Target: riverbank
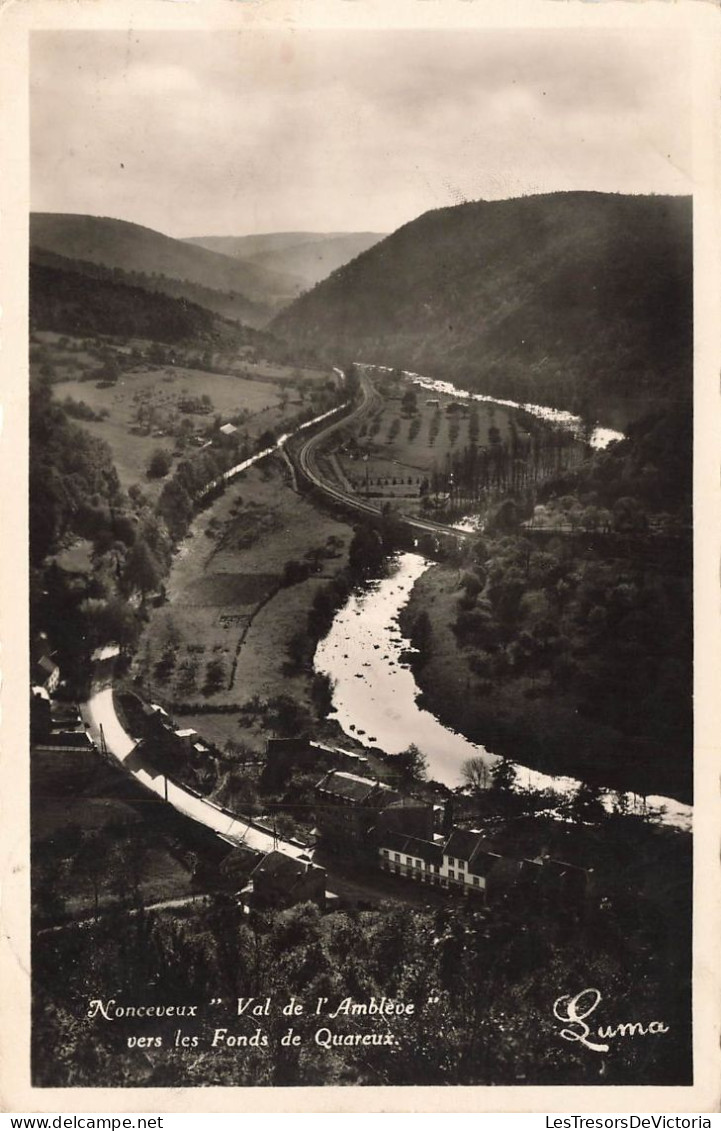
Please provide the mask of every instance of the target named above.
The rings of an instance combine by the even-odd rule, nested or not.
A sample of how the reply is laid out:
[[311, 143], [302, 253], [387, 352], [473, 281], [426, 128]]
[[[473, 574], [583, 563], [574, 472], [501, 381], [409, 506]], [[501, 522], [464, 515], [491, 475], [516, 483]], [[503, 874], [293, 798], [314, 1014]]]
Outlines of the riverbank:
[[[519, 623], [510, 651], [494, 641], [490, 648], [479, 649], [472, 633], [483, 625], [487, 643], [494, 635], [494, 614], [485, 606], [480, 617], [463, 621], [463, 605], [469, 602], [461, 571], [453, 567], [437, 564], [420, 575], [399, 618], [404, 634], [410, 636], [419, 616], [428, 617], [428, 643], [421, 653], [410, 653], [408, 658], [421, 693], [418, 703], [445, 724], [495, 753], [545, 774], [580, 779], [595, 787], [635, 793], [651, 797], [659, 795], [690, 803], [689, 760], [661, 740], [631, 727], [626, 733], [588, 711], [588, 706], [579, 695], [577, 673], [569, 669], [583, 665], [582, 641], [560, 637], [565, 657], [531, 659], [520, 653], [527, 645], [529, 654], [534, 646], [529, 640], [534, 627], [541, 623], [542, 599], [530, 584], [522, 599], [527, 615], [527, 623]], [[573, 608], [564, 611], [569, 632]]]
[[[629, 420], [649, 409], [641, 401], [616, 397], [612, 399], [613, 407], [609, 413], [609, 418], [613, 423], [613, 427], [597, 423], [589, 429], [578, 416], [566, 410], [543, 405], [519, 402], [505, 398], [470, 391], [446, 380], [442, 380], [403, 370], [401, 374], [423, 390], [481, 405], [491, 406], [492, 411], [497, 407], [523, 412], [569, 431], [577, 438], [586, 438], [591, 447], [598, 450], [606, 447], [611, 443], [623, 439], [623, 432], [618, 430], [618, 424], [627, 425]], [[365, 368], [375, 369], [389, 374], [395, 372], [390, 367], [376, 364], [372, 365], [362, 362], [357, 362]], [[636, 413], [630, 407], [636, 403]]]

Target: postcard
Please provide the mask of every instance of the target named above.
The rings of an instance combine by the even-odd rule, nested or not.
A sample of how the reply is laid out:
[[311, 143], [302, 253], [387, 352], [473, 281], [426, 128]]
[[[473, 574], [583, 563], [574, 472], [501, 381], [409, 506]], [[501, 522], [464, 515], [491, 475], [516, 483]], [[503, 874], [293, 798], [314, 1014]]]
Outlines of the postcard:
[[3, 8], [1, 222], [3, 411], [3, 1109], [10, 1112], [151, 1111], [718, 1111], [719, 1099], [719, 536], [719, 20], [712, 4], [445, 3], [98, 3], [43, 0]]

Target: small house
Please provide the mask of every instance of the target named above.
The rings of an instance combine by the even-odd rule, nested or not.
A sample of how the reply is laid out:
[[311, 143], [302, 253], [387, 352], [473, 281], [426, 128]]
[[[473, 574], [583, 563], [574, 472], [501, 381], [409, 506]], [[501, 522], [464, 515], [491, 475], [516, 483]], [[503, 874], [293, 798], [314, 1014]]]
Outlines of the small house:
[[321, 909], [325, 909], [325, 895], [326, 873], [324, 869], [308, 860], [294, 858], [278, 850], [273, 850], [265, 855], [251, 873], [248, 885], [243, 889], [244, 901], [251, 907], [257, 909], [265, 908], [284, 909], [303, 902], [315, 902]]
[[190, 752], [198, 738], [198, 732], [191, 728], [183, 728], [174, 730], [174, 736], [186, 751]]

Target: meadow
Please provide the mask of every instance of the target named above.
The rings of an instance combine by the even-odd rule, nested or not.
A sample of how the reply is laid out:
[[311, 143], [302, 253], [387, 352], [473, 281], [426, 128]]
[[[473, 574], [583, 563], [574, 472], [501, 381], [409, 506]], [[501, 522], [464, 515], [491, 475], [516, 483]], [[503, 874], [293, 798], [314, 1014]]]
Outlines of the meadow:
[[[310, 709], [310, 680], [307, 672], [289, 672], [289, 643], [303, 626], [317, 590], [345, 564], [350, 529], [293, 492], [287, 480], [287, 468], [281, 460], [271, 457], [240, 475], [222, 497], [195, 518], [190, 533], [180, 546], [167, 581], [167, 603], [153, 610], [139, 645], [132, 673], [141, 678], [144, 695], [169, 705], [175, 718], [221, 747], [240, 740], [255, 751], [263, 751], [268, 731], [262, 715], [248, 717], [236, 709], [257, 697], [263, 701], [287, 694]], [[288, 562], [310, 563], [311, 573], [295, 584], [285, 584]]]
[[[207, 440], [206, 434], [216, 415], [224, 425], [232, 418], [242, 417], [242, 427], [251, 442], [265, 430], [277, 424], [280, 418], [279, 393], [274, 385], [178, 367], [173, 369], [127, 371], [110, 387], [97, 387], [104, 382], [62, 381], [55, 385], [55, 395], [62, 403], [67, 397], [86, 404], [94, 414], [107, 416], [100, 420], [82, 420], [83, 427], [109, 444], [122, 488], [126, 490], [136, 483], [151, 500], [161, 491], [162, 478], [148, 478], [147, 469], [154, 452], [161, 450], [168, 453], [171, 473], [187, 447], [198, 447]], [[201, 396], [209, 397], [208, 411], [200, 412], [184, 409], [183, 405]]]
[[159, 495], [165, 476], [149, 477], [147, 472], [152, 456], [160, 450], [166, 455], [167, 474], [171, 474], [179, 461], [210, 440], [220, 426], [231, 422], [251, 447], [267, 430], [281, 430], [285, 420], [302, 408], [317, 386], [336, 379], [328, 370], [297, 368], [256, 358], [249, 349], [217, 350], [177, 349], [169, 352], [163, 364], [147, 363], [153, 344], [133, 339], [112, 341], [96, 338], [78, 338], [47, 331], [33, 333], [31, 345], [31, 372], [52, 380], [55, 398], [93, 435], [109, 444], [123, 490], [138, 485], [151, 502]]
[[504, 407], [490, 403], [460, 401], [446, 394], [429, 392], [413, 386], [410, 382], [376, 374], [374, 380], [382, 399], [381, 406], [353, 429], [329, 460], [331, 467], [336, 460], [343, 479], [358, 495], [384, 499], [403, 499], [412, 511], [414, 502], [420, 506], [420, 489], [424, 479], [432, 486], [434, 474], [442, 476], [446, 472], [451, 456], [474, 443], [481, 448], [489, 443], [489, 430], [496, 428], [502, 441], [508, 437], [512, 412]]

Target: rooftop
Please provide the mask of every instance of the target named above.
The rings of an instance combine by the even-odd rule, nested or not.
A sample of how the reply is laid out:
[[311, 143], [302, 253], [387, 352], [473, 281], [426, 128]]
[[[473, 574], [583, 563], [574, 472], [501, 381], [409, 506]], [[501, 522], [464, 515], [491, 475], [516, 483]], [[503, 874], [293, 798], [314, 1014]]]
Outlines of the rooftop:
[[465, 861], [469, 861], [475, 852], [480, 848], [484, 841], [483, 835], [477, 831], [458, 828], [454, 828], [444, 848], [445, 855]]
[[368, 799], [375, 791], [389, 789], [375, 780], [367, 779], [351, 773], [342, 771], [329, 771], [315, 787], [320, 790], [353, 801], [362, 802]]
[[273, 850], [265, 855], [253, 870], [252, 876], [260, 875], [271, 876], [284, 876], [290, 878], [302, 876], [313, 870], [320, 872], [321, 868], [309, 862], [294, 858], [278, 850]]
[[47, 675], [51, 675], [59, 671], [58, 666], [47, 656], [42, 656], [37, 662], [37, 667]]
[[443, 850], [441, 845], [430, 841], [400, 833], [392, 831], [383, 834], [380, 842], [381, 847], [416, 858], [421, 859], [425, 862], [440, 865], [442, 861]]
[[499, 854], [485, 851], [477, 851], [468, 864], [468, 871], [471, 875], [475, 875], [486, 878], [498, 866], [502, 858]]

